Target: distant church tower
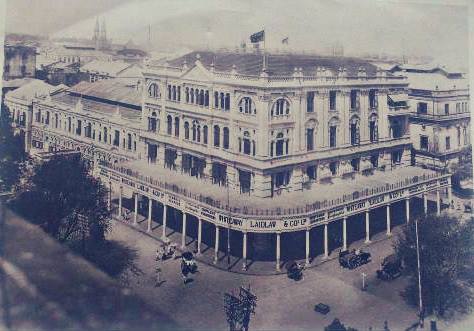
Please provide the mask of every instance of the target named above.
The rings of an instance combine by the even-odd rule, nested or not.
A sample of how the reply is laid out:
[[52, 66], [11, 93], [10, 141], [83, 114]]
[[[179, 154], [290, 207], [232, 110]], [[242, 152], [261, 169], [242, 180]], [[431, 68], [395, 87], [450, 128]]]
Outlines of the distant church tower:
[[95, 47], [95, 49], [98, 50], [108, 49], [108, 43], [106, 31], [105, 19], [102, 19], [102, 23], [100, 27], [99, 20], [99, 18], [96, 18], [96, 22], [95, 25], [93, 39], [92, 37]]

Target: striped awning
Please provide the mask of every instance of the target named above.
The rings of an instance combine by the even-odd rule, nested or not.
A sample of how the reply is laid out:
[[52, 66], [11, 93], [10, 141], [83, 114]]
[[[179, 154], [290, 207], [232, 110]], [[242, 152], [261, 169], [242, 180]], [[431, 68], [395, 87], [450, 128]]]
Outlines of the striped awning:
[[405, 103], [409, 100], [407, 100], [407, 96], [402, 94], [394, 94], [392, 95], [388, 95], [388, 98], [392, 101], [390, 102], [396, 103], [406, 102]]

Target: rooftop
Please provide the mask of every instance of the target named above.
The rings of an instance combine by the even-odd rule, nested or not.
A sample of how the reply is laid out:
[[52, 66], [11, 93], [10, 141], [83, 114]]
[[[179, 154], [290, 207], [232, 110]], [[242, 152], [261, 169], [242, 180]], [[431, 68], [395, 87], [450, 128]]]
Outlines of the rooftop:
[[20, 99], [28, 102], [32, 102], [34, 98], [39, 97], [43, 97], [57, 93], [65, 90], [69, 88], [64, 85], [53, 86], [44, 82], [40, 80], [35, 79], [31, 81], [14, 90], [7, 93], [5, 97], [10, 98]]
[[103, 74], [106, 74], [110, 76], [115, 77], [121, 72], [133, 65], [122, 61], [108, 61], [94, 60], [89, 62], [82, 66], [80, 70], [83, 72], [95, 72]]
[[444, 74], [438, 71], [436, 72], [401, 72], [397, 74], [404, 76], [408, 78], [409, 86], [410, 89], [422, 90], [435, 91], [447, 91], [469, 89], [469, 80], [466, 78], [449, 78]]
[[164, 168], [160, 165], [153, 166], [141, 160], [127, 162], [114, 166], [116, 170], [134, 177], [140, 177], [144, 181], [153, 181], [153, 185], [208, 203], [214, 207], [225, 208], [229, 200], [232, 212], [254, 215], [289, 214], [296, 214], [333, 206], [353, 200], [354, 192], [359, 192], [358, 196], [362, 197], [387, 191], [405, 187], [410, 183], [414, 183], [425, 178], [439, 176], [435, 171], [414, 167], [402, 167], [383, 172], [377, 171], [371, 176], [358, 175], [356, 179], [337, 179], [331, 184], [312, 184], [310, 188], [299, 191], [284, 192], [280, 195], [272, 198], [261, 198], [240, 193], [232, 189], [228, 190], [224, 187], [213, 184], [207, 181], [186, 175], [181, 175], [175, 171]]
[[263, 70], [264, 60], [266, 64], [266, 73], [270, 76], [291, 76], [294, 72], [296, 68], [302, 70], [304, 76], [315, 76], [318, 67], [330, 70], [336, 75], [341, 68], [346, 68], [348, 76], [357, 76], [360, 68], [364, 69], [369, 77], [375, 76], [377, 67], [365, 60], [347, 57], [333, 57], [304, 54], [265, 54], [265, 61], [263, 53], [223, 52], [201, 51], [194, 51], [183, 56], [178, 57], [165, 63], [170, 66], [182, 68], [185, 63], [191, 68], [197, 59], [209, 70], [213, 64], [215, 71], [226, 72], [230, 72], [234, 70], [239, 74], [257, 76], [261, 74]]
[[116, 78], [114, 79], [108, 79], [92, 82], [94, 83], [83, 81], [70, 88], [71, 93], [84, 96], [88, 96], [108, 101], [116, 102], [140, 107], [142, 98], [141, 91], [137, 86], [137, 80], [121, 79]]

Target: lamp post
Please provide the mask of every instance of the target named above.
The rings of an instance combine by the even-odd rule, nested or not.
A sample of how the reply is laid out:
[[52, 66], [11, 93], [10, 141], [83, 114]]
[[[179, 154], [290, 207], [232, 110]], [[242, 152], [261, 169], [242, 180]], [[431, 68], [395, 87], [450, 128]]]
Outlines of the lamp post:
[[420, 320], [419, 324], [420, 328], [424, 328], [423, 306], [422, 297], [421, 279], [420, 260], [419, 244], [418, 227], [418, 221], [416, 218], [415, 223], [416, 244], [417, 260], [418, 279], [419, 303], [419, 316]]

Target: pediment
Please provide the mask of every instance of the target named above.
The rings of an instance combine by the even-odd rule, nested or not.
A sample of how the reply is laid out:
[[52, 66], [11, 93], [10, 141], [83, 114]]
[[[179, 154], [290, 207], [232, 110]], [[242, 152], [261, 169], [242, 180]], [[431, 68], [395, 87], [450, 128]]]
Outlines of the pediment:
[[182, 74], [181, 79], [191, 80], [203, 82], [210, 81], [212, 80], [212, 76], [210, 72], [201, 64], [200, 63], [196, 63], [194, 67], [190, 68], [189, 70]]

